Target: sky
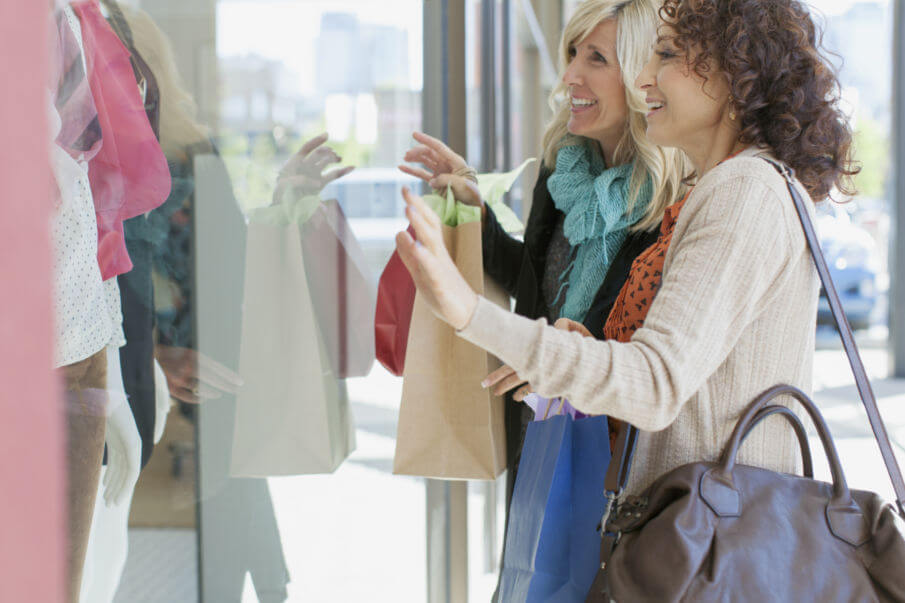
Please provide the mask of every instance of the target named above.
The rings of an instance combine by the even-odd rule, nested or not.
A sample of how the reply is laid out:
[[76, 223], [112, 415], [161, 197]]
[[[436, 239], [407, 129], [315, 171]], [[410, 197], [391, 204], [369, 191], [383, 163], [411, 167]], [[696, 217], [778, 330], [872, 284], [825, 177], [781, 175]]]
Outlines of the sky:
[[299, 76], [300, 91], [304, 94], [313, 92], [316, 69], [315, 44], [322, 14], [326, 12], [342, 12], [355, 13], [361, 22], [392, 26], [408, 31], [409, 55], [418, 58], [416, 68], [410, 69], [412, 89], [420, 89], [422, 80], [420, 61], [422, 50], [422, 0], [220, 0], [217, 5], [217, 54], [221, 57], [238, 56], [253, 54], [281, 61], [293, 72]]
[[[856, 0], [810, 0], [806, 3], [828, 16], [834, 16], [842, 14], [848, 11], [851, 6], [860, 2]], [[865, 3], [878, 4], [884, 6], [888, 5], [888, 0], [871, 0]]]
[[[218, 0], [217, 5], [217, 54], [221, 57], [239, 56], [253, 54], [280, 61], [297, 77], [298, 91], [302, 94], [314, 93], [316, 67], [315, 42], [319, 31], [321, 15], [326, 12], [346, 12], [356, 14], [362, 22], [388, 25], [408, 31], [409, 55], [418, 61], [410, 71], [411, 89], [420, 89], [422, 84], [420, 61], [423, 43], [422, 28], [422, 0]], [[827, 16], [843, 14], [860, 0], [809, 0], [808, 4]], [[886, 6], [890, 0], [868, 0], [872, 3]]]

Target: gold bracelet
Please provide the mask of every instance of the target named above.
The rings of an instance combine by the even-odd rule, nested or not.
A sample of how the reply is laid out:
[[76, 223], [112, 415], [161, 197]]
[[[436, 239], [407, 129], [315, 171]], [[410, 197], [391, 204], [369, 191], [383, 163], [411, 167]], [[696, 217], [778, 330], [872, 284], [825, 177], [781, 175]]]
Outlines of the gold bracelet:
[[473, 168], [467, 165], [454, 171], [453, 174], [467, 179], [471, 181], [476, 184], [478, 183], [477, 176], [477, 171]]

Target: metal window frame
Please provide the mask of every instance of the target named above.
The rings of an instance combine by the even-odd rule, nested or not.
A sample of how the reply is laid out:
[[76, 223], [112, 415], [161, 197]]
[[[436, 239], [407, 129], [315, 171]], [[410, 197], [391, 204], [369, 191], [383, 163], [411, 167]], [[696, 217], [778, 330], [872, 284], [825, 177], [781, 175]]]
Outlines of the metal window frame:
[[[424, 42], [422, 109], [422, 130], [445, 141], [452, 147], [466, 149], [465, 8], [465, 0], [434, 0], [424, 2], [423, 15]], [[432, 603], [464, 603], [468, 600], [467, 482], [425, 479], [426, 496], [427, 580], [427, 602]], [[451, 103], [449, 99], [461, 99], [460, 103]]]
[[893, 11], [893, 95], [892, 102], [893, 124], [893, 145], [892, 180], [890, 206], [891, 214], [889, 270], [890, 276], [889, 303], [889, 332], [890, 370], [894, 378], [905, 378], [905, 177], [901, 176], [896, 168], [905, 160], [905, 7], [902, 0], [895, 0]]

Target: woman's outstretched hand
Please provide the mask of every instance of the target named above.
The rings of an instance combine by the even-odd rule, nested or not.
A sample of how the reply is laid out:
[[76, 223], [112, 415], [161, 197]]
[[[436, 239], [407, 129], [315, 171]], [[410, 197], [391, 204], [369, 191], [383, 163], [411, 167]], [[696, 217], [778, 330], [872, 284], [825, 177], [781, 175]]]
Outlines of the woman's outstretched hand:
[[[420, 163], [429, 169], [413, 167], [403, 164], [398, 167], [401, 171], [427, 182], [436, 191], [443, 195], [447, 187], [451, 187], [456, 200], [466, 204], [482, 208], [482, 224], [486, 216], [486, 209], [475, 181], [464, 175], [468, 170], [468, 166], [464, 158], [456, 153], [440, 140], [420, 132], [413, 132], [413, 138], [420, 143], [408, 150], [404, 156], [404, 161]], [[472, 179], [475, 174], [474, 170], [470, 170]]]
[[413, 147], [404, 154], [404, 161], [423, 164], [428, 169], [417, 168], [404, 165], [398, 166], [401, 171], [428, 182], [438, 176], [446, 174], [453, 174], [468, 167], [464, 158], [456, 153], [440, 140], [421, 132], [413, 132], [413, 138], [420, 144]]
[[[527, 395], [534, 392], [532, 386], [524, 379], [519, 376], [516, 371], [507, 365], [505, 365], [490, 373], [480, 384], [485, 388], [492, 388], [492, 393], [497, 396], [501, 396], [508, 392], [518, 388], [512, 396], [515, 401], [522, 402]], [[585, 337], [592, 337], [591, 332], [581, 323], [565, 318], [560, 318], [552, 325], [558, 329], [578, 333]]]
[[328, 139], [327, 134], [322, 134], [304, 143], [297, 153], [291, 157], [280, 171], [273, 197], [275, 203], [282, 201], [282, 197], [289, 190], [296, 196], [313, 195], [318, 194], [329, 183], [348, 174], [354, 170], [354, 166], [339, 167], [326, 172], [324, 170], [329, 166], [342, 160], [330, 147], [324, 146]]
[[411, 274], [417, 289], [436, 316], [457, 330], [467, 327], [477, 306], [478, 297], [461, 274], [449, 254], [443, 240], [443, 233], [439, 218], [419, 196], [404, 188], [402, 193], [406, 203], [406, 214], [415, 232], [415, 240], [406, 232], [400, 232], [396, 238], [396, 249]]

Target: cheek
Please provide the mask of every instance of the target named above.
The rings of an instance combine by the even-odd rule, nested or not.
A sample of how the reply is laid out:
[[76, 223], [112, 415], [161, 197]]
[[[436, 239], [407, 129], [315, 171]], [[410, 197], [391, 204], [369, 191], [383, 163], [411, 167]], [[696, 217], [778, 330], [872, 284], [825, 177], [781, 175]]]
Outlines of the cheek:
[[607, 121], [612, 123], [624, 121], [627, 117], [628, 113], [628, 107], [626, 102], [624, 85], [620, 74], [617, 73], [608, 77], [605, 86], [606, 96], [600, 95], [605, 98], [606, 108], [606, 117]]

